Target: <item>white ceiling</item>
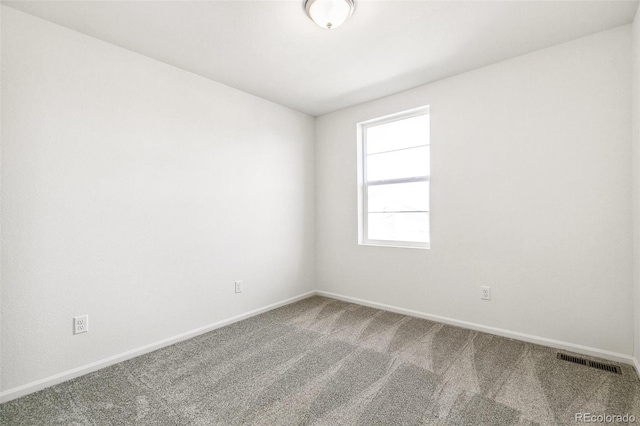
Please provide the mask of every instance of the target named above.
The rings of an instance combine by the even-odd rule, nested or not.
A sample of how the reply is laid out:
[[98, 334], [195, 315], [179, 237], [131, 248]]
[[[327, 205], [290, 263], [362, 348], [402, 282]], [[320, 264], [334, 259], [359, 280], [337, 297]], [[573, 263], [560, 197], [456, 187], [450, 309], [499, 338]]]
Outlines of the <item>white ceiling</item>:
[[315, 116], [394, 93], [539, 49], [632, 22], [639, 1], [386, 1], [356, 0], [356, 12], [342, 27], [329, 31], [318, 28], [304, 13], [302, 1], [2, 1], [6, 5], [247, 92]]

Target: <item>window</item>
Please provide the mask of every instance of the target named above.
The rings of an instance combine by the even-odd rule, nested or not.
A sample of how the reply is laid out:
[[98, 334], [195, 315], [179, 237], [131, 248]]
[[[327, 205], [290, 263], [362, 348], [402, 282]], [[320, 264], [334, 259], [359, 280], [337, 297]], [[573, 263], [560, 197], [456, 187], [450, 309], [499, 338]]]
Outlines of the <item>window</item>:
[[364, 122], [358, 124], [359, 188], [359, 244], [376, 245], [429, 248], [430, 240], [430, 159], [429, 116], [428, 107], [420, 108]]

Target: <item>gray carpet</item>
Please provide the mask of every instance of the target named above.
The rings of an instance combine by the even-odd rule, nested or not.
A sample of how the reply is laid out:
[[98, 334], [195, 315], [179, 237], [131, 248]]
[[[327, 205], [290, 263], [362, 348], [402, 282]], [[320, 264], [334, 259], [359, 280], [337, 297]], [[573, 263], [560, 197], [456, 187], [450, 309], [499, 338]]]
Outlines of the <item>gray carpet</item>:
[[553, 349], [320, 297], [301, 301], [1, 405], [0, 417], [2, 425], [127, 425], [417, 425], [488, 425], [575, 424], [574, 415], [581, 412], [616, 415], [633, 414], [640, 421], [640, 381], [631, 367], [623, 365], [623, 375], [618, 375], [558, 360]]

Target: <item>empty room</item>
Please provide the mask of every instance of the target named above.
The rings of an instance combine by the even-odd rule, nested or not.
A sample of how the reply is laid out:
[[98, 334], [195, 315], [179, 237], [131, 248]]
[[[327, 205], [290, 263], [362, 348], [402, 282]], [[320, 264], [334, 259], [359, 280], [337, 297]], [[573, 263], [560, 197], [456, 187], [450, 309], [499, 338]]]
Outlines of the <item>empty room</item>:
[[0, 0], [0, 425], [521, 425], [640, 424], [640, 1], [219, 0], [117, 1]]

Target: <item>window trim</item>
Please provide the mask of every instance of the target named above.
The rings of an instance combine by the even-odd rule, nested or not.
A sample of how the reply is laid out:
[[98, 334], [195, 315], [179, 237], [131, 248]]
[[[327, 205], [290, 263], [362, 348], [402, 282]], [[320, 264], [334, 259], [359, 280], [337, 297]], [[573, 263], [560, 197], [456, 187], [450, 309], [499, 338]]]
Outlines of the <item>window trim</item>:
[[[429, 241], [423, 242], [380, 240], [368, 239], [368, 193], [367, 188], [372, 185], [366, 180], [367, 172], [367, 153], [366, 128], [424, 115], [429, 115], [429, 106], [420, 107], [357, 123], [357, 159], [358, 207], [358, 244], [366, 246], [381, 246], [388, 247], [409, 248], [430, 249], [431, 245], [431, 208], [429, 204]], [[373, 185], [387, 185], [399, 183], [405, 183], [425, 181], [429, 182], [429, 186], [431, 189], [431, 171], [429, 175], [376, 181], [373, 181]], [[429, 152], [431, 152], [431, 138], [425, 146], [429, 146]]]

